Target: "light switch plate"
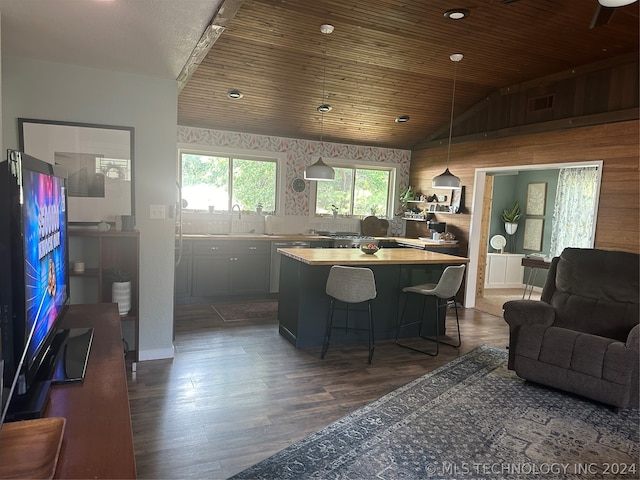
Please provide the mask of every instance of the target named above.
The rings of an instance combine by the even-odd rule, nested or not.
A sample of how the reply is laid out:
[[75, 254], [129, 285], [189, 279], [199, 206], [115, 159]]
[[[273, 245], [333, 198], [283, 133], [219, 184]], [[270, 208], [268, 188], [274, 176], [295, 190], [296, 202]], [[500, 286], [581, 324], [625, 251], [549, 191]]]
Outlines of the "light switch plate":
[[152, 205], [154, 204], [150, 205], [150, 219], [165, 219], [166, 217], [166, 205]]

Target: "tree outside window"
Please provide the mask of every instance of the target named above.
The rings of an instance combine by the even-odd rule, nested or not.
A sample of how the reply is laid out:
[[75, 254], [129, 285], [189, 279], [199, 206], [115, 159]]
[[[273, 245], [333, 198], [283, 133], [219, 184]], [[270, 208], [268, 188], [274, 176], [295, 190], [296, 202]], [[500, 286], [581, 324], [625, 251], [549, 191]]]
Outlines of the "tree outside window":
[[211, 205], [218, 211], [230, 211], [234, 204], [238, 204], [242, 210], [249, 211], [254, 210], [260, 202], [265, 212], [275, 212], [277, 191], [276, 193], [277, 163], [275, 159], [260, 159], [238, 158], [227, 156], [204, 155], [195, 153], [181, 153], [181, 160], [182, 169], [181, 174], [183, 199], [186, 200], [186, 209], [207, 211]]
[[342, 215], [349, 215], [362, 216], [375, 215], [383, 217], [389, 217], [390, 180], [391, 176], [390, 170], [357, 168], [334, 167], [335, 173], [335, 180], [318, 182], [316, 194], [316, 214], [321, 215], [331, 214], [331, 205], [338, 207], [338, 213]]

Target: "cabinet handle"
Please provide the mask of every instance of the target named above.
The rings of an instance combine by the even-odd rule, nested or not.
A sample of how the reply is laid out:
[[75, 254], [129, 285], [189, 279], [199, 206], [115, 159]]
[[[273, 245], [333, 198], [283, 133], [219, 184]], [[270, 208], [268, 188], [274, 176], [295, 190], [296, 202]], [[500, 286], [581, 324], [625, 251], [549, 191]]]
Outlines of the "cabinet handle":
[[256, 246], [253, 246], [249, 247], [249, 250], [257, 250], [257, 247]]
[[218, 247], [215, 246], [211, 247], [211, 250], [217, 250], [220, 248]]

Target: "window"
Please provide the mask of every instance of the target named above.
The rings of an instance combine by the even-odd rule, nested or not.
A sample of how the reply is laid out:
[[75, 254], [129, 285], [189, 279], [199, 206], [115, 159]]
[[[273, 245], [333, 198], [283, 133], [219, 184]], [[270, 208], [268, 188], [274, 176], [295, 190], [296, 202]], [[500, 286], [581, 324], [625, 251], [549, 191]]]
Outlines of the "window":
[[550, 257], [559, 256], [566, 247], [587, 248], [593, 248], [595, 230], [594, 212], [596, 208], [599, 191], [598, 176], [598, 167], [592, 166], [580, 167], [561, 168], [559, 175], [553, 217], [553, 228], [551, 236]]
[[391, 188], [393, 175], [391, 169], [380, 169], [356, 167], [334, 167], [336, 178], [332, 181], [317, 182], [316, 199], [316, 209], [315, 213], [319, 215], [332, 213], [332, 205], [336, 206], [339, 214], [344, 215], [366, 216], [371, 215], [391, 217], [392, 207], [391, 196]]
[[265, 212], [274, 212], [276, 208], [277, 160], [273, 159], [242, 157], [181, 152], [181, 180], [183, 201], [187, 201], [184, 209], [209, 211], [211, 206], [216, 211], [230, 211], [234, 204], [238, 204], [243, 211], [254, 210], [259, 203]]

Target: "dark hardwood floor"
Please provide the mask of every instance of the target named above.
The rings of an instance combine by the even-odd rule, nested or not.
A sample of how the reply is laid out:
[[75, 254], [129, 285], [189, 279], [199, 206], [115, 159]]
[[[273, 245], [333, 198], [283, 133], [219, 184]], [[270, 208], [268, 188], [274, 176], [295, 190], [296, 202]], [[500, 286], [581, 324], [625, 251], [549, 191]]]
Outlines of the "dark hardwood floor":
[[[377, 342], [372, 365], [367, 365], [367, 346], [331, 346], [324, 360], [319, 359], [320, 349], [296, 349], [278, 334], [277, 322], [264, 320], [224, 322], [209, 305], [177, 306], [175, 336], [175, 358], [171, 361], [151, 361], [138, 363], [136, 373], [129, 373], [129, 390], [138, 478], [179, 478], [224, 479], [254, 464], [364, 405], [469, 351], [482, 344], [505, 348], [508, 340], [508, 328], [502, 318], [472, 309], [461, 309], [462, 346], [458, 349], [442, 346], [438, 357], [431, 357], [396, 346], [393, 341]], [[455, 317], [451, 309], [448, 314], [447, 329], [449, 333], [455, 330]]]

